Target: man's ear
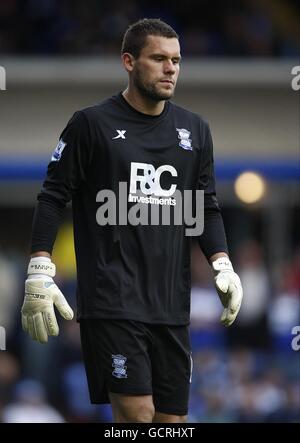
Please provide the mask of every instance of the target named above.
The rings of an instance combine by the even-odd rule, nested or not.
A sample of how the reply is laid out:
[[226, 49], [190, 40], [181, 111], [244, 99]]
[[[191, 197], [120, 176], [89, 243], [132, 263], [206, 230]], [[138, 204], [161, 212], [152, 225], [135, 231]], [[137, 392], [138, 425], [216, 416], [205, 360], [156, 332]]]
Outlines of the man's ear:
[[129, 53], [123, 53], [121, 56], [122, 61], [123, 65], [127, 72], [131, 72], [133, 70], [135, 62], [135, 58]]

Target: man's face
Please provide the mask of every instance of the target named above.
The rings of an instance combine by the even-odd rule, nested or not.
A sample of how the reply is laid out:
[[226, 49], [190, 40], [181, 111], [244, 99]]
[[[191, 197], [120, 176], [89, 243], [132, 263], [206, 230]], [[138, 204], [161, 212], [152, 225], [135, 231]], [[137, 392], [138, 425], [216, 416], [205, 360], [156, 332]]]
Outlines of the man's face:
[[134, 67], [132, 71], [132, 79], [135, 86], [143, 96], [151, 99], [157, 101], [167, 100], [173, 97], [179, 72], [180, 52], [180, 46], [177, 38], [169, 38], [158, 36], [150, 36], [147, 37], [146, 44], [142, 50], [139, 57], [134, 62]]

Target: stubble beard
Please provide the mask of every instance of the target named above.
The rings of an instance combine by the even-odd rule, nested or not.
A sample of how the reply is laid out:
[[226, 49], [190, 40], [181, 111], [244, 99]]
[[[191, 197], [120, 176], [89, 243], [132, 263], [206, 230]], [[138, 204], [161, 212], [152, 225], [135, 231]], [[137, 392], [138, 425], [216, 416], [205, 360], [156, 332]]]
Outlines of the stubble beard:
[[168, 100], [174, 97], [174, 92], [175, 88], [173, 88], [173, 90], [171, 94], [163, 93], [158, 91], [155, 86], [155, 83], [150, 83], [146, 84], [143, 80], [140, 71], [136, 70], [136, 71], [133, 78], [135, 87], [136, 87], [142, 96], [155, 102], [163, 101], [164, 100]]

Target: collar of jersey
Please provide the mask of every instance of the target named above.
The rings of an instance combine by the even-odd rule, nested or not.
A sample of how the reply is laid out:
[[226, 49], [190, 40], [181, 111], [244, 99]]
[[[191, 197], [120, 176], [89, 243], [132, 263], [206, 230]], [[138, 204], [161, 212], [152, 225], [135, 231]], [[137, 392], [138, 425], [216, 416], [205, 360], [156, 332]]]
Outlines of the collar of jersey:
[[165, 101], [165, 105], [163, 111], [158, 115], [151, 115], [143, 113], [139, 111], [130, 105], [123, 96], [122, 92], [120, 92], [117, 97], [126, 107], [128, 109], [134, 113], [136, 115], [137, 115], [146, 120], [158, 120], [164, 118], [167, 113], [168, 113], [169, 107], [169, 101]]

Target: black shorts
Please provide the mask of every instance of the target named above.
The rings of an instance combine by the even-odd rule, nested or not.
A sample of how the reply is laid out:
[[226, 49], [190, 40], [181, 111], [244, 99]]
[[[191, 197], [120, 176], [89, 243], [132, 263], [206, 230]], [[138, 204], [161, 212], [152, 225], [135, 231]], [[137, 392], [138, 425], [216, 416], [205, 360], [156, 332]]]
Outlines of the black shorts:
[[81, 320], [80, 325], [82, 348], [90, 395], [91, 403], [109, 403], [108, 392], [130, 395], [152, 395], [156, 412], [178, 415], [186, 415], [188, 411], [188, 400], [192, 366], [189, 331], [187, 326], [176, 326], [148, 324], [129, 320], [102, 320]]

